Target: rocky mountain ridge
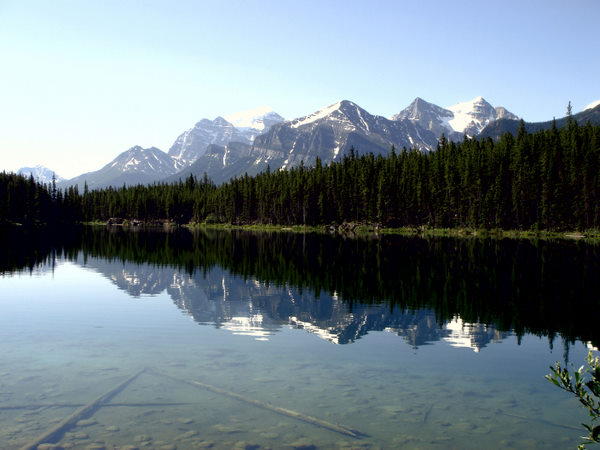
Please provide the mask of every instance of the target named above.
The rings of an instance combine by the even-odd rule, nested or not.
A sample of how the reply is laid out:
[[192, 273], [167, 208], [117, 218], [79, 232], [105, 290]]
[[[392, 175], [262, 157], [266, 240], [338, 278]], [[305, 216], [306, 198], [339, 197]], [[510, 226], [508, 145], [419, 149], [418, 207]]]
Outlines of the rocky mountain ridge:
[[501, 118], [512, 120], [519, 120], [518, 116], [514, 115], [503, 107], [494, 107], [484, 99], [480, 97], [444, 108], [437, 106], [417, 97], [407, 108], [392, 117], [393, 121], [408, 120], [431, 131], [439, 137], [443, 134], [450, 140], [457, 140], [462, 139], [464, 135], [471, 137], [477, 136], [487, 125]]
[[255, 175], [268, 167], [272, 170], [293, 168], [301, 164], [312, 166], [318, 157], [324, 165], [340, 159], [353, 147], [360, 153], [388, 154], [393, 146], [399, 150], [404, 147], [428, 151], [434, 150], [442, 134], [451, 139], [462, 139], [464, 135], [476, 136], [488, 125], [500, 119], [514, 120], [518, 117], [502, 107], [494, 107], [480, 96], [470, 101], [443, 108], [418, 98], [399, 113], [389, 118], [372, 114], [351, 101], [342, 100], [306, 116], [286, 121], [267, 106], [223, 117], [219, 116], [213, 120], [203, 119], [177, 137], [167, 154], [156, 148], [132, 147], [98, 171], [88, 173], [62, 183], [61, 187], [78, 184], [81, 189], [86, 181], [90, 189], [161, 181], [170, 182], [193, 175], [201, 177], [206, 173], [216, 184], [244, 174]]
[[60, 188], [77, 185], [81, 193], [86, 185], [91, 189], [110, 186], [119, 187], [123, 185], [148, 184], [176, 173], [184, 167], [180, 161], [171, 157], [159, 149], [155, 147], [145, 149], [139, 146], [134, 146], [121, 154], [98, 171], [86, 173], [75, 178], [57, 183]]

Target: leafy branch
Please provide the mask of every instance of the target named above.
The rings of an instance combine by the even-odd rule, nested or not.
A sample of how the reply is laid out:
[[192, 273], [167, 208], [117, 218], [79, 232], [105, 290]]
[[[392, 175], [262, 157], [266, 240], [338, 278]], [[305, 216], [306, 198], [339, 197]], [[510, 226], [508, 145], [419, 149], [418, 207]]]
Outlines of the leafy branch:
[[[600, 443], [600, 405], [600, 360], [598, 356], [594, 357], [591, 349], [587, 357], [587, 367], [582, 366], [571, 374], [567, 368], [562, 368], [559, 362], [555, 362], [555, 367], [550, 367], [552, 373], [544, 377], [560, 388], [575, 395], [583, 406], [587, 408], [591, 420], [589, 424], [582, 424], [584, 428], [588, 431], [588, 436], [584, 438], [584, 442], [577, 447], [582, 450], [586, 444], [596, 443]], [[586, 379], [587, 374], [591, 374], [591, 380]]]

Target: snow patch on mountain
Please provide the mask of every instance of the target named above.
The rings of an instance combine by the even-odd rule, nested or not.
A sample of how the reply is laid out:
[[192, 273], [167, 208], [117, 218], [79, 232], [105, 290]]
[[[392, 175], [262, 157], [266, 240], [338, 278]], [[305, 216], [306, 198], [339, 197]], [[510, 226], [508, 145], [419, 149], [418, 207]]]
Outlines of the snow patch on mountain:
[[600, 100], [598, 100], [596, 101], [591, 103], [587, 105], [584, 109], [584, 111], [590, 109], [592, 109], [600, 105]]
[[56, 182], [59, 182], [65, 180], [63, 177], [61, 177], [50, 169], [49, 169], [42, 165], [37, 165], [33, 167], [23, 167], [18, 170], [17, 173], [18, 174], [28, 177], [32, 174], [35, 180], [41, 183], [47, 183], [51, 182], [54, 174]]
[[444, 122], [456, 132], [465, 134], [470, 137], [477, 135], [490, 123], [500, 118], [506, 118], [515, 120], [519, 118], [502, 107], [495, 108], [482, 97], [480, 96], [468, 101], [459, 103], [445, 108], [453, 113], [453, 117], [449, 118], [444, 118]]
[[454, 114], [453, 118], [449, 119], [447, 122], [454, 131], [461, 132], [474, 125], [482, 125], [481, 128], [494, 119], [493, 108], [482, 97], [478, 97], [469, 101], [458, 103], [446, 108]]
[[263, 131], [266, 127], [264, 118], [273, 118], [276, 116], [280, 117], [270, 106], [262, 106], [260, 107], [235, 113], [224, 117], [225, 121], [226, 120], [237, 128], [251, 128], [256, 130]]
[[335, 103], [314, 113], [307, 116], [296, 119], [291, 122], [291, 128], [298, 128], [305, 125], [315, 122], [320, 119], [324, 118], [331, 114], [340, 108], [342, 101], [339, 101]]
[[111, 163], [108, 166], [124, 173], [139, 173], [147, 175], [154, 175], [158, 178], [174, 174], [184, 166], [180, 161], [168, 155], [155, 147], [145, 149], [139, 146], [135, 146], [121, 154]]

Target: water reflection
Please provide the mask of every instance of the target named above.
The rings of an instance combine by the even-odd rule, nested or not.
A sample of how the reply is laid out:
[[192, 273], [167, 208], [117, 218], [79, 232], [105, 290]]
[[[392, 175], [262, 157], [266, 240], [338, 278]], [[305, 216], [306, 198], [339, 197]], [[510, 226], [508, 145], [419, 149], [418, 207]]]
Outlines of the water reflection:
[[[585, 413], [542, 378], [560, 355], [563, 341], [597, 341], [598, 329], [590, 325], [598, 314], [598, 247], [581, 243], [401, 238], [345, 240], [328, 236], [232, 233], [130, 233], [85, 229], [67, 236], [2, 235], [0, 343], [4, 366], [0, 372], [0, 447], [19, 449], [82, 405], [144, 368], [151, 368], [109, 405], [105, 405], [88, 420], [80, 421], [56, 443], [63, 448], [423, 448], [565, 448], [576, 442]], [[239, 402], [234, 394], [359, 430], [362, 438], [344, 437], [328, 429]], [[582, 361], [586, 351], [582, 344], [570, 348], [573, 361]], [[557, 353], [547, 346], [556, 333], [566, 337], [556, 339]], [[219, 389], [200, 389], [189, 381], [205, 383]], [[28, 276], [49, 272], [52, 276]]]
[[238, 232], [129, 232], [88, 228], [78, 233], [70, 233], [67, 241], [55, 235], [50, 239], [20, 237], [31, 242], [18, 252], [18, 237], [6, 238], [8, 260], [2, 262], [2, 270], [14, 270], [20, 263], [32, 270], [36, 267], [52, 267], [54, 255], [59, 255], [99, 272], [134, 297], [167, 292], [176, 305], [201, 324], [209, 324], [241, 334], [265, 340], [285, 326], [301, 328], [333, 343], [349, 344], [373, 330], [394, 332], [415, 348], [442, 340], [453, 346], [472, 348], [477, 351], [513, 332], [519, 337], [527, 333], [548, 337], [551, 346], [555, 335], [559, 334], [571, 341], [580, 340], [598, 345], [600, 333], [593, 319], [600, 314], [600, 303], [596, 294], [600, 291], [600, 252], [598, 246], [581, 242], [509, 240], [466, 240], [447, 238], [425, 239], [395, 236], [352, 240], [321, 235], [261, 234]]
[[88, 260], [84, 266], [95, 269], [132, 296], [153, 295], [167, 292], [175, 304], [200, 324], [211, 324], [239, 335], [250, 336], [264, 341], [285, 326], [302, 329], [334, 344], [345, 344], [353, 342], [371, 331], [387, 331], [402, 337], [414, 348], [442, 340], [456, 347], [469, 347], [477, 351], [491, 342], [498, 342], [507, 335], [490, 326], [465, 323], [458, 316], [440, 326], [432, 309], [409, 311], [394, 307], [390, 309], [387, 305], [353, 304], [352, 308], [336, 294], [322, 294], [317, 301], [312, 293], [289, 286], [271, 286], [256, 279], [246, 279], [232, 275], [224, 269], [217, 267], [204, 272], [190, 275], [168, 267], [155, 267], [141, 264], [114, 262], [98, 259]]

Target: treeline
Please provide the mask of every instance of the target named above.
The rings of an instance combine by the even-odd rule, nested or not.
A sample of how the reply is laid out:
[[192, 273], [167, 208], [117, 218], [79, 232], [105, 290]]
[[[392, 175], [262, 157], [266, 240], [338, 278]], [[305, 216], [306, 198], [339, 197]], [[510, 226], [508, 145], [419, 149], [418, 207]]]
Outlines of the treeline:
[[72, 189], [64, 195], [62, 214], [67, 214], [70, 220], [105, 221], [112, 217], [150, 221], [166, 220], [178, 223], [207, 222], [240, 224], [323, 225], [347, 222], [373, 222], [392, 227], [413, 226], [564, 230], [600, 228], [600, 126], [588, 124], [582, 127], [570, 119], [567, 126], [559, 130], [554, 126], [548, 130], [527, 134], [523, 122], [516, 137], [506, 133], [499, 141], [470, 139], [457, 143], [441, 139], [436, 151], [427, 153], [415, 150], [391, 151], [388, 156], [358, 155], [353, 148], [341, 161], [324, 166], [318, 158], [313, 168], [301, 166], [287, 170], [267, 171], [252, 177], [245, 175], [217, 187], [205, 177], [200, 180], [192, 176], [180, 183], [103, 189], [80, 194]]
[[455, 143], [442, 138], [436, 151], [428, 153], [417, 151], [392, 151], [389, 156], [357, 155], [352, 151], [339, 162], [323, 167], [318, 160], [311, 170], [301, 166], [287, 171], [267, 172], [254, 177], [242, 177], [225, 184], [213, 193], [207, 211], [215, 215], [218, 221], [318, 225], [348, 221], [377, 222], [387, 226], [479, 227], [486, 228], [523, 229], [539, 228], [552, 230], [597, 228], [600, 224], [600, 126], [588, 124], [581, 128], [572, 120], [567, 127], [528, 134], [522, 124], [517, 137], [507, 134], [498, 141], [473, 139]]
[[29, 177], [3, 172], [0, 175], [0, 225], [13, 225], [18, 224], [28, 226], [53, 225], [72, 224], [80, 219], [81, 198], [75, 186], [64, 191], [56, 189], [55, 181], [49, 184], [36, 182], [31, 174]]

